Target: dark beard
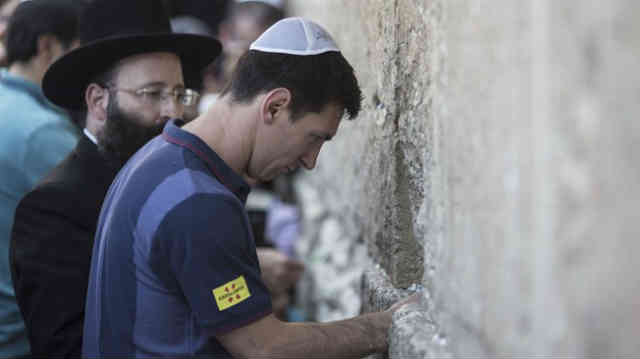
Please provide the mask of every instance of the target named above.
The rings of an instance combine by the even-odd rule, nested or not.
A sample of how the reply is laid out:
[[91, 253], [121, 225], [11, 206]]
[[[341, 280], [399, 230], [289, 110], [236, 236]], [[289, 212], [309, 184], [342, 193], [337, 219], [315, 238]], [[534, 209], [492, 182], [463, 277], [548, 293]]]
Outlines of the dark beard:
[[137, 114], [127, 113], [120, 108], [115, 96], [109, 96], [114, 101], [109, 101], [107, 108], [107, 120], [103, 129], [97, 137], [99, 150], [104, 157], [115, 165], [121, 167], [136, 151], [153, 138], [162, 132], [164, 125], [147, 126], [141, 125], [142, 121]]

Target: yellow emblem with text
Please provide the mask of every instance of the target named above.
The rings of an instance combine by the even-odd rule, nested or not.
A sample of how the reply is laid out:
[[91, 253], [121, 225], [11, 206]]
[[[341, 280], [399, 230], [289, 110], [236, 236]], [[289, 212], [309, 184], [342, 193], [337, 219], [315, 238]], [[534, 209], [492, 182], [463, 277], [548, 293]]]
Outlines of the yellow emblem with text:
[[245, 280], [243, 276], [239, 276], [239, 277], [231, 281], [216, 288], [212, 291], [218, 307], [220, 311], [224, 310], [247, 299], [251, 296]]

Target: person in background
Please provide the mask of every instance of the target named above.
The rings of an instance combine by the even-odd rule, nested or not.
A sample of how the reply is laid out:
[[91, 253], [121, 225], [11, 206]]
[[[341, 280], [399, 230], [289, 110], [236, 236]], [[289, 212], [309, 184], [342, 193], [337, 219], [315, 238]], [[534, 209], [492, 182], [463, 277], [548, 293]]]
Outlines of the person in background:
[[0, 68], [7, 66], [6, 59], [6, 49], [4, 45], [4, 40], [9, 19], [11, 15], [21, 0], [0, 0]]
[[[272, 181], [260, 182], [254, 185], [245, 205], [257, 248], [262, 269], [283, 274], [278, 276], [265, 276], [265, 283], [271, 290], [274, 312], [279, 319], [290, 321], [299, 321], [304, 318], [304, 314], [295, 305], [295, 290], [305, 268], [304, 263], [298, 260], [295, 245], [300, 236], [300, 214], [293, 186], [293, 176], [297, 171], [277, 176]], [[279, 267], [262, 265], [266, 263], [284, 263]], [[272, 283], [271, 278], [278, 279]]]
[[42, 93], [41, 84], [44, 74], [51, 64], [77, 44], [77, 33], [79, 9], [71, 0], [31, 0], [19, 4], [9, 19], [6, 30], [5, 39], [8, 68], [0, 71], [0, 307], [0, 356], [18, 356], [29, 354], [29, 346], [23, 322], [16, 301], [10, 275], [9, 260], [9, 240], [16, 206], [18, 202], [37, 182], [72, 150], [78, 139], [80, 133], [63, 110], [51, 104]]
[[83, 357], [173, 356], [241, 357], [246, 358], [359, 357], [388, 349], [387, 335], [393, 312], [403, 305], [418, 300], [415, 295], [385, 310], [337, 322], [319, 323], [289, 323], [278, 320], [274, 314], [269, 292], [262, 278], [254, 241], [244, 206], [252, 182], [269, 180], [300, 167], [313, 169], [323, 144], [336, 135], [343, 116], [356, 117], [361, 107], [361, 92], [353, 70], [328, 33], [317, 24], [301, 18], [289, 18], [276, 23], [258, 38], [240, 60], [227, 88], [207, 112], [182, 127], [179, 121], [170, 121], [160, 135], [140, 149], [121, 170], [109, 189], [101, 211], [92, 258], [84, 330]]
[[284, 17], [283, 9], [265, 1], [235, 1], [230, 4], [228, 15], [220, 24], [218, 30], [218, 36], [223, 46], [223, 54], [203, 72], [203, 94], [199, 107], [199, 112], [204, 113], [208, 107], [214, 102], [218, 95], [225, 87], [239, 57], [249, 49], [249, 45], [256, 39], [269, 27]]
[[[194, 16], [186, 15], [173, 16], [170, 21], [172, 30], [175, 33], [193, 34], [207, 36], [213, 36], [213, 32], [205, 22]], [[198, 116], [198, 104], [197, 102], [192, 105], [184, 107], [183, 122], [189, 122]], [[194, 84], [194, 89], [201, 93], [202, 89], [202, 81], [198, 81], [198, 85]]]
[[217, 38], [219, 33], [217, 33], [220, 22], [226, 17], [230, 3], [234, 0], [161, 0], [167, 4], [165, 4], [169, 15], [171, 18], [180, 17], [193, 17], [198, 19], [208, 26], [208, 28], [212, 30], [212, 35]]
[[193, 75], [182, 78], [185, 71], [195, 75], [220, 53], [220, 43], [212, 37], [172, 33], [165, 11], [158, 0], [94, 0], [84, 11], [80, 27], [81, 46], [58, 60], [45, 74], [43, 82], [44, 93], [53, 102], [67, 109], [84, 112], [86, 117], [84, 132], [78, 144], [68, 157], [19, 202], [16, 213], [11, 242], [11, 269], [17, 300], [25, 320], [33, 355], [37, 357], [81, 357], [81, 349], [85, 301], [95, 229], [104, 195], [119, 169], [137, 149], [160, 132], [169, 119], [182, 118], [184, 107], [195, 102], [196, 94], [188, 88], [194, 81]]

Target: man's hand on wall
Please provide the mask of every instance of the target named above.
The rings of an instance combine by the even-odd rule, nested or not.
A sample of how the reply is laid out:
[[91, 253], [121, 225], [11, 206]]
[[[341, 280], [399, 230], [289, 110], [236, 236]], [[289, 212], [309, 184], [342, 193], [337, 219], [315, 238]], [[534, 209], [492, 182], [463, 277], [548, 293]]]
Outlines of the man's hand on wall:
[[420, 293], [415, 293], [411, 295], [401, 300], [400, 300], [391, 306], [387, 311], [391, 312], [392, 314], [402, 306], [411, 304], [418, 303], [421, 295]]

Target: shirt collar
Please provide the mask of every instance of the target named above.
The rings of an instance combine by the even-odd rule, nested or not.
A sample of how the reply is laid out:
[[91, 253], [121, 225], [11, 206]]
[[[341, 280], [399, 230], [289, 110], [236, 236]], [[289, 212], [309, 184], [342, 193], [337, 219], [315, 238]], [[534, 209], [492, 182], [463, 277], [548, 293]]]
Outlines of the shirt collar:
[[83, 132], [90, 141], [97, 145], [98, 145], [98, 142], [96, 137], [86, 128], [85, 129], [84, 127]]
[[181, 147], [193, 153], [204, 162], [215, 177], [244, 204], [250, 191], [250, 187], [242, 177], [231, 169], [217, 154], [200, 138], [180, 128], [184, 123], [180, 120], [173, 120], [168, 122], [165, 126], [162, 135], [165, 141]]

